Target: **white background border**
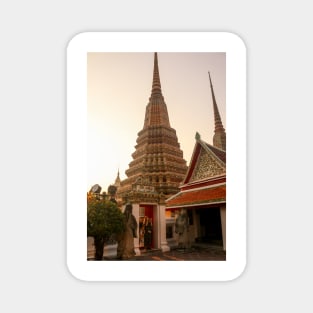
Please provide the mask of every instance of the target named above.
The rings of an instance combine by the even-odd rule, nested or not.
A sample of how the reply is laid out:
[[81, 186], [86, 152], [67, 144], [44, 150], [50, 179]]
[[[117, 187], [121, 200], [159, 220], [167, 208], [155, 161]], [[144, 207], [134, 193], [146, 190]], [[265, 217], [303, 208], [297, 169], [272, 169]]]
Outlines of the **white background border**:
[[[287, 311], [304, 312], [313, 311], [310, 286], [313, 258], [311, 246], [313, 213], [310, 197], [312, 190], [312, 168], [313, 150], [310, 143], [313, 131], [312, 114], [312, 77], [313, 59], [311, 3], [307, 1], [284, 3], [283, 10], [281, 1], [248, 2], [244, 1], [159, 1], [152, 4], [147, 1], [69, 1], [64, 2], [22, 1], [2, 1], [1, 12], [1, 94], [1, 189], [3, 193], [1, 204], [1, 230], [2, 239], [1, 280], [4, 292], [0, 307], [2, 312], [42, 312], [44, 307], [46, 312], [73, 311], [93, 311], [102, 308], [118, 307], [122, 311], [133, 305], [136, 311], [156, 313], [165, 310], [187, 312], [208, 310], [220, 312], [239, 311], [248, 312]], [[240, 278], [227, 283], [201, 282], [165, 282], [89, 283], [77, 280], [68, 272], [66, 264], [67, 165], [66, 118], [66, 49], [69, 41], [74, 35], [84, 31], [227, 31], [239, 34], [247, 47], [247, 266]]]
[[[77, 34], [70, 42], [67, 51], [67, 264], [70, 271], [76, 278], [88, 281], [227, 281], [237, 278], [244, 270], [246, 263], [246, 49], [244, 43], [237, 35], [223, 32], [147, 32], [126, 33], [94, 32]], [[227, 168], [227, 261], [191, 261], [185, 262], [129, 261], [91, 262], [86, 260], [86, 209], [87, 175], [86, 171], [87, 101], [87, 52], [226, 52], [226, 74]]]

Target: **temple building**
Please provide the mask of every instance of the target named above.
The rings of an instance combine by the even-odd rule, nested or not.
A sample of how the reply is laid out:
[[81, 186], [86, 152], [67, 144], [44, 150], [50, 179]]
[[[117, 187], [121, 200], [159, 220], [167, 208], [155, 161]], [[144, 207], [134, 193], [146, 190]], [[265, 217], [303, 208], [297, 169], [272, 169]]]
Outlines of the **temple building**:
[[117, 198], [119, 203], [123, 206], [128, 202], [132, 203], [133, 207], [133, 213], [139, 223], [139, 236], [135, 240], [135, 250], [137, 254], [141, 254], [141, 250], [145, 248], [143, 234], [144, 227], [147, 222], [152, 222], [152, 239], [151, 247], [167, 251], [170, 249], [167, 244], [166, 237], [165, 210], [165, 200], [180, 191], [179, 187], [183, 181], [187, 172], [187, 167], [186, 162], [183, 157], [183, 152], [180, 147], [175, 129], [171, 127], [166, 104], [162, 93], [160, 79], [157, 53], [155, 53], [151, 95], [147, 104], [145, 113], [143, 129], [139, 131], [134, 152], [129, 167], [126, 171], [127, 179], [118, 182]]
[[166, 223], [167, 241], [169, 246], [173, 246], [177, 245], [177, 235], [175, 235], [175, 219], [181, 209], [186, 209], [189, 217], [189, 239], [191, 243], [199, 242], [223, 246], [223, 250], [226, 250], [226, 134], [221, 119], [215, 97], [212, 83], [210, 73], [209, 74], [210, 83], [213, 105], [215, 129], [213, 139], [213, 146], [202, 140], [199, 133], [196, 133], [196, 141], [191, 159], [189, 165], [187, 173], [180, 187], [180, 191], [176, 194], [166, 200]]

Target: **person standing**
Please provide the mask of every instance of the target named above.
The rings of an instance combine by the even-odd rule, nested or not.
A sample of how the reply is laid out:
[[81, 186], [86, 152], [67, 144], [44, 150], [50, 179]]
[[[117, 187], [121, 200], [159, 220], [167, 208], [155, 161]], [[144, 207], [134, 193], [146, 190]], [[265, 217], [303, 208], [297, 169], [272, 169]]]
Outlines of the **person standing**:
[[145, 226], [144, 231], [144, 248], [148, 250], [150, 250], [152, 247], [152, 223], [150, 218], [149, 218]]

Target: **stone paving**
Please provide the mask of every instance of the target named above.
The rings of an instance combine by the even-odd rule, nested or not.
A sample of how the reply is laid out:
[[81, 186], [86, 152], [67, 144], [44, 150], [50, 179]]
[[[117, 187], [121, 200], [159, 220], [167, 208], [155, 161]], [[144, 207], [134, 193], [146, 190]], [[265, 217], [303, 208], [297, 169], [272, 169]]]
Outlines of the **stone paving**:
[[185, 250], [183, 249], [173, 249], [167, 252], [163, 252], [159, 251], [142, 253], [142, 255], [135, 257], [135, 260], [142, 261], [226, 261], [226, 252], [221, 249], [223, 248], [218, 247], [214, 247], [210, 246], [212, 247], [202, 248], [193, 247]]
[[[129, 260], [130, 261], [226, 261], [226, 251], [223, 250], [221, 246], [212, 246], [206, 245], [201, 247], [197, 246], [194, 246], [189, 249], [172, 249], [167, 252], [163, 252], [159, 250], [154, 250], [142, 251], [141, 254]], [[116, 261], [116, 258], [104, 258], [104, 260]]]

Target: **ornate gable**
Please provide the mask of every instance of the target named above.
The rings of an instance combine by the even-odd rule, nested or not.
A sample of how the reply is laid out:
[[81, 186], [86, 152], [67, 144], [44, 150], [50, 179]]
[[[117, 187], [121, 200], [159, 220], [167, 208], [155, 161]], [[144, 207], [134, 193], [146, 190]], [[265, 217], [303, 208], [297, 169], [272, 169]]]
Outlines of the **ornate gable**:
[[216, 157], [214, 156], [212, 152], [208, 151], [202, 147], [195, 165], [193, 172], [189, 181], [190, 182], [201, 180], [203, 179], [212, 177], [225, 174], [226, 169], [222, 162], [218, 161]]
[[196, 141], [191, 160], [183, 184], [187, 184], [199, 181], [201, 180], [218, 176], [222, 176], [226, 174], [226, 152], [205, 142], [201, 140], [199, 132], [195, 134]]

